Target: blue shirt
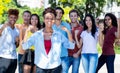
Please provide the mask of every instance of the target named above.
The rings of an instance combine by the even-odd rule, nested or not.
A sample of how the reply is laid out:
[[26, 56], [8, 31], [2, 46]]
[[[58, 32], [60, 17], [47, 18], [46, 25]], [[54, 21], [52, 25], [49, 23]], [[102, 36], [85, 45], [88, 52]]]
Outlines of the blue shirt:
[[[53, 27], [54, 30], [58, 31], [62, 34], [67, 38], [68, 38], [67, 32], [66, 32], [60, 28], [63, 26], [66, 27], [70, 32], [71, 30], [70, 24], [66, 23], [67, 22], [62, 21], [60, 25], [58, 26], [54, 24]], [[68, 56], [68, 48], [66, 48], [63, 46], [60, 48], [62, 49], [61, 52], [61, 57], [65, 57]]]
[[51, 38], [51, 44], [52, 42], [51, 48], [48, 54], [46, 53], [44, 44], [44, 40], [43, 29], [42, 29], [38, 31], [33, 34], [27, 41], [22, 44], [23, 49], [25, 50], [31, 47], [32, 46], [36, 47], [35, 48], [35, 64], [39, 67], [43, 69], [51, 69], [56, 67], [60, 65], [61, 63], [60, 54], [61, 56], [61, 46], [64, 46], [66, 48], [70, 48], [74, 49], [74, 46], [75, 44], [69, 41], [65, 36], [58, 32], [54, 30], [53, 31]]
[[[20, 36], [19, 35], [19, 33], [18, 29], [14, 28], [13, 30], [11, 27], [7, 26], [2, 32], [2, 35], [0, 37], [0, 57], [6, 58], [9, 59], [17, 59], [16, 47], [15, 42], [16, 37]], [[0, 29], [2, 26], [1, 24]]]

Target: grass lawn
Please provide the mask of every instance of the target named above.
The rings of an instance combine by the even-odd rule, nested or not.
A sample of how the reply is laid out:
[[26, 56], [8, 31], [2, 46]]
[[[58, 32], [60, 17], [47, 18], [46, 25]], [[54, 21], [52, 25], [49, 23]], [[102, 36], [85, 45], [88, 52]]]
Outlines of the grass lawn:
[[[120, 54], [120, 46], [115, 46], [115, 50], [114, 48], [116, 54]], [[101, 53], [102, 53], [102, 52], [101, 48], [99, 44], [97, 44], [98, 52]]]
[[116, 54], [120, 54], [120, 46], [115, 46], [115, 52]]

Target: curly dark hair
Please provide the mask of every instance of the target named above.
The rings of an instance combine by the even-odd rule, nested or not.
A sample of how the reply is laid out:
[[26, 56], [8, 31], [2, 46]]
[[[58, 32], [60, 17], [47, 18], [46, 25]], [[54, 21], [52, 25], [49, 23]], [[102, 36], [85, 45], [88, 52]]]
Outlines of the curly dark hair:
[[84, 20], [83, 19], [84, 25], [84, 30], [87, 30], [88, 28], [85, 22], [86, 21], [86, 17], [90, 17], [92, 22], [92, 27], [91, 32], [93, 37], [95, 37], [95, 33], [97, 30], [95, 23], [95, 21], [94, 17], [90, 14], [86, 14]]
[[[43, 12], [43, 17], [45, 17], [45, 14], [50, 13], [52, 13], [56, 18], [56, 13], [54, 9], [50, 7], [46, 8]], [[45, 27], [45, 23], [43, 23], [43, 29]]]
[[54, 14], [55, 18], [56, 17], [56, 13], [54, 9], [50, 7], [46, 8], [43, 12], [43, 18], [45, 14], [50, 13]]
[[13, 15], [18, 16], [19, 14], [19, 10], [17, 9], [9, 9], [8, 12], [8, 16]]

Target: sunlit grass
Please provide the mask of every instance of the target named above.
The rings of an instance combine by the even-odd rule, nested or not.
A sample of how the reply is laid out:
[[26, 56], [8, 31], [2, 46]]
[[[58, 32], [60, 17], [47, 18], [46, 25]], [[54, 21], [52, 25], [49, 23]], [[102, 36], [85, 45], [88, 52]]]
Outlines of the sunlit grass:
[[[120, 54], [120, 46], [115, 46], [115, 48], [114, 49], [116, 54]], [[102, 53], [102, 49], [99, 44], [97, 44], [98, 52], [100, 55]]]

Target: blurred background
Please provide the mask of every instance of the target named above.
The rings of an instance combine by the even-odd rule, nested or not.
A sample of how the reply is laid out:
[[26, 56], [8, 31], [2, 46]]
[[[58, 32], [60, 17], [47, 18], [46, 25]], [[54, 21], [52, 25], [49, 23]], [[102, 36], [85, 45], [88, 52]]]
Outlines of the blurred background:
[[[3, 24], [7, 19], [7, 13], [8, 9], [13, 8], [19, 9], [20, 15], [19, 13], [19, 18], [17, 22], [17, 24], [22, 24], [23, 20], [22, 19], [22, 13], [24, 10], [28, 10], [32, 12], [33, 13], [37, 13], [39, 15], [41, 23], [41, 25], [43, 21], [42, 14], [43, 10], [48, 7], [56, 8], [54, 7], [59, 6], [63, 8], [65, 12], [65, 13], [62, 19], [65, 21], [69, 22], [69, 15], [68, 15], [70, 10], [73, 9], [74, 9], [78, 10], [80, 19], [78, 20], [82, 21], [84, 17], [85, 14], [87, 13], [91, 13], [96, 19], [96, 21], [103, 20], [105, 14], [110, 12], [111, 13], [115, 14], [118, 19], [119, 23], [120, 21], [120, 0], [0, 0], [0, 24]], [[120, 46], [115, 46], [115, 50], [117, 54], [120, 54]], [[98, 48], [100, 54], [101, 52], [101, 48], [98, 44]]]

